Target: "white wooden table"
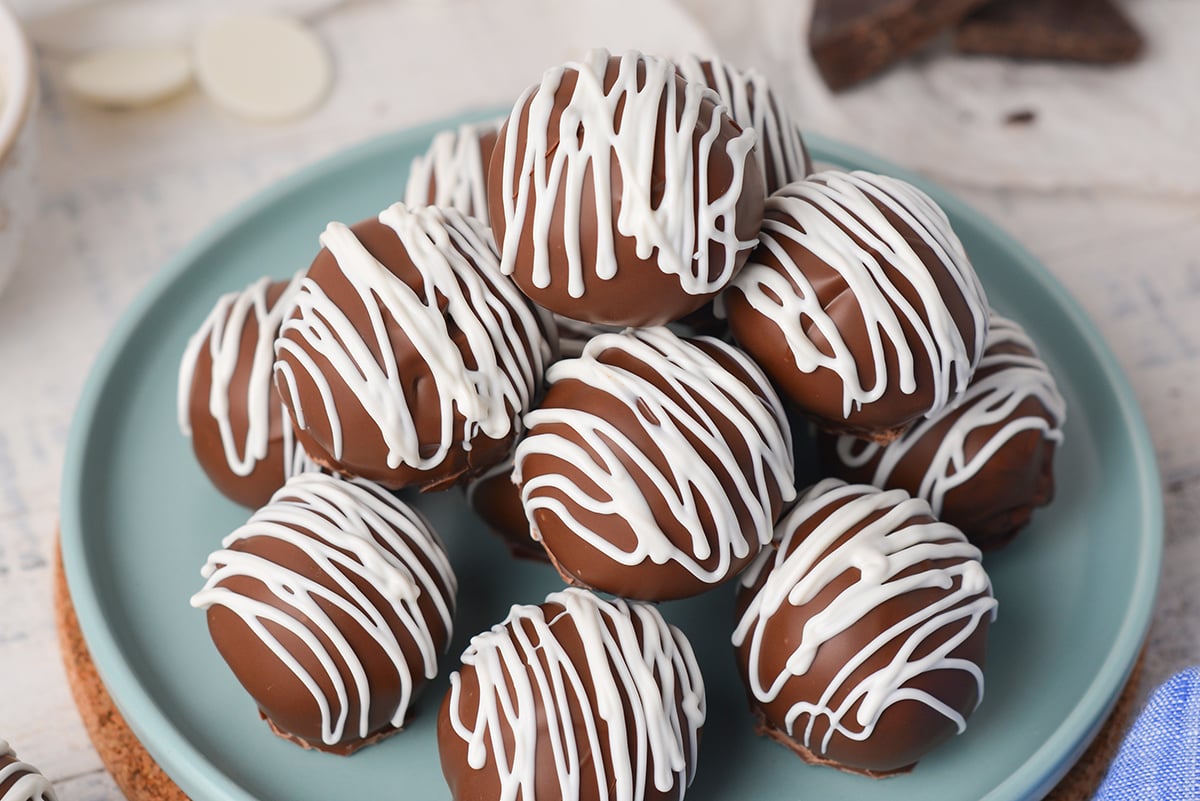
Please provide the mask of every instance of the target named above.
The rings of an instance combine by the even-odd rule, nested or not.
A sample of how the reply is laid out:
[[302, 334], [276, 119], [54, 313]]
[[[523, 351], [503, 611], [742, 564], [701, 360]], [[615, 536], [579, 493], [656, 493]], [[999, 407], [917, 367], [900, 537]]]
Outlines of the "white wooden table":
[[[116, 801], [122, 797], [101, 767], [74, 710], [59, 659], [50, 604], [50, 564], [66, 435], [82, 382], [105, 335], [149, 278], [187, 241], [237, 202], [306, 163], [370, 136], [470, 108], [501, 105], [553, 63], [574, 56], [591, 44], [677, 51], [715, 46], [730, 62], [764, 69], [809, 127], [857, 143], [939, 180], [1016, 236], [1066, 284], [1098, 324], [1133, 382], [1152, 431], [1164, 480], [1167, 525], [1165, 569], [1139, 690], [1142, 696], [1176, 670], [1200, 662], [1200, 414], [1200, 241], [1200, 102], [1192, 84], [1200, 71], [1200, 53], [1188, 36], [1200, 26], [1197, 4], [1166, 0], [1132, 0], [1130, 10], [1150, 35], [1149, 55], [1139, 66], [1119, 71], [1008, 64], [988, 59], [922, 58], [859, 90], [834, 99], [813, 79], [802, 48], [803, 5], [787, 0], [686, 0], [688, 15], [669, 0], [651, 3], [590, 1], [568, 11], [549, 0], [524, 0], [503, 17], [485, 0], [351, 3], [313, 21], [334, 52], [338, 75], [330, 101], [312, 118], [286, 126], [258, 127], [224, 116], [194, 93], [147, 112], [123, 114], [87, 109], [62, 93], [63, 58], [44, 53], [39, 214], [17, 274], [0, 301], [0, 736], [57, 783], [62, 801]], [[1036, 116], [1028, 126], [1004, 124], [1009, 113], [1029, 110]]]

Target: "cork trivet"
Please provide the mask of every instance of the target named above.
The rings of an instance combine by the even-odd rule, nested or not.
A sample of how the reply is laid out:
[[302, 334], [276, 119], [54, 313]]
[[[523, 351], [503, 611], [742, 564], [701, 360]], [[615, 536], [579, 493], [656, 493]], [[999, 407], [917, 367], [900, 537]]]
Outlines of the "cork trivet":
[[96, 670], [84, 641], [66, 584], [60, 553], [55, 551], [54, 601], [55, 615], [60, 647], [71, 692], [91, 741], [116, 784], [129, 801], [188, 801], [188, 797], [174, 784], [141, 745], [115, 707]]
[[1046, 797], [1044, 801], [1089, 801], [1102, 781], [1132, 721], [1134, 701], [1144, 659], [1144, 651], [1139, 656], [1109, 717], [1091, 744], [1065, 777]]
[[[141, 745], [115, 707], [97, 673], [82, 636], [66, 585], [60, 555], [56, 554], [54, 590], [55, 614], [61, 649], [72, 694], [89, 735], [107, 769], [129, 801], [187, 801], [187, 797], [167, 776]], [[1142, 660], [1139, 658], [1112, 713], [1095, 739], [1075, 766], [1046, 797], [1045, 801], [1087, 801], [1092, 797], [1128, 728]]]

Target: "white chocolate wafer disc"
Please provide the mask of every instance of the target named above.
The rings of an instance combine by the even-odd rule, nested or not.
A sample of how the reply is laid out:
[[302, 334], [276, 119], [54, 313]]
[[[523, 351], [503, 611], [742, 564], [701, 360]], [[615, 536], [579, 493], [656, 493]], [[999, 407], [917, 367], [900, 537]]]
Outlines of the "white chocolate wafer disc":
[[278, 121], [293, 118], [311, 110], [322, 100], [329, 88], [332, 69], [328, 51], [314, 33], [294, 18], [272, 12], [243, 12], [224, 17], [206, 26], [197, 36], [194, 46], [194, 62], [198, 82], [212, 100], [229, 111], [253, 120]]
[[190, 84], [192, 73], [188, 52], [181, 47], [163, 46], [125, 47], [102, 50], [77, 59], [67, 69], [64, 82], [72, 93], [84, 100], [102, 106], [129, 108], [149, 105], [176, 94]]

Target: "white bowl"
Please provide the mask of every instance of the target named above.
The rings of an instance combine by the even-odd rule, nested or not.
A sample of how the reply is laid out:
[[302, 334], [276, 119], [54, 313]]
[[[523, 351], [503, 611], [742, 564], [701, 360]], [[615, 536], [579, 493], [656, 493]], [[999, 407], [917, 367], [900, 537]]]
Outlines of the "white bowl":
[[37, 93], [36, 75], [31, 48], [14, 14], [6, 4], [0, 1], [0, 290], [5, 285], [17, 260], [23, 234], [35, 212], [36, 200], [33, 183], [35, 155], [34, 115]]

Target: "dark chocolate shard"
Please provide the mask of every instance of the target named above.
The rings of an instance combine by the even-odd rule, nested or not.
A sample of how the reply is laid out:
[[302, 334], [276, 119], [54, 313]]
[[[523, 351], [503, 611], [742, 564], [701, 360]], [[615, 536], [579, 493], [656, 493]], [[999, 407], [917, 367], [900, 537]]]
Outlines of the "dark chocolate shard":
[[1142, 51], [1144, 44], [1141, 34], [1119, 7], [1109, 0], [994, 0], [967, 17], [956, 30], [955, 45], [960, 52], [1028, 59], [1064, 60], [1088, 63], [1113, 64], [1133, 61]]
[[877, 74], [892, 64], [916, 51], [956, 24], [970, 12], [982, 4], [983, 0], [815, 0], [812, 22], [809, 33], [809, 44], [815, 64], [828, 86], [835, 90], [847, 88]]

